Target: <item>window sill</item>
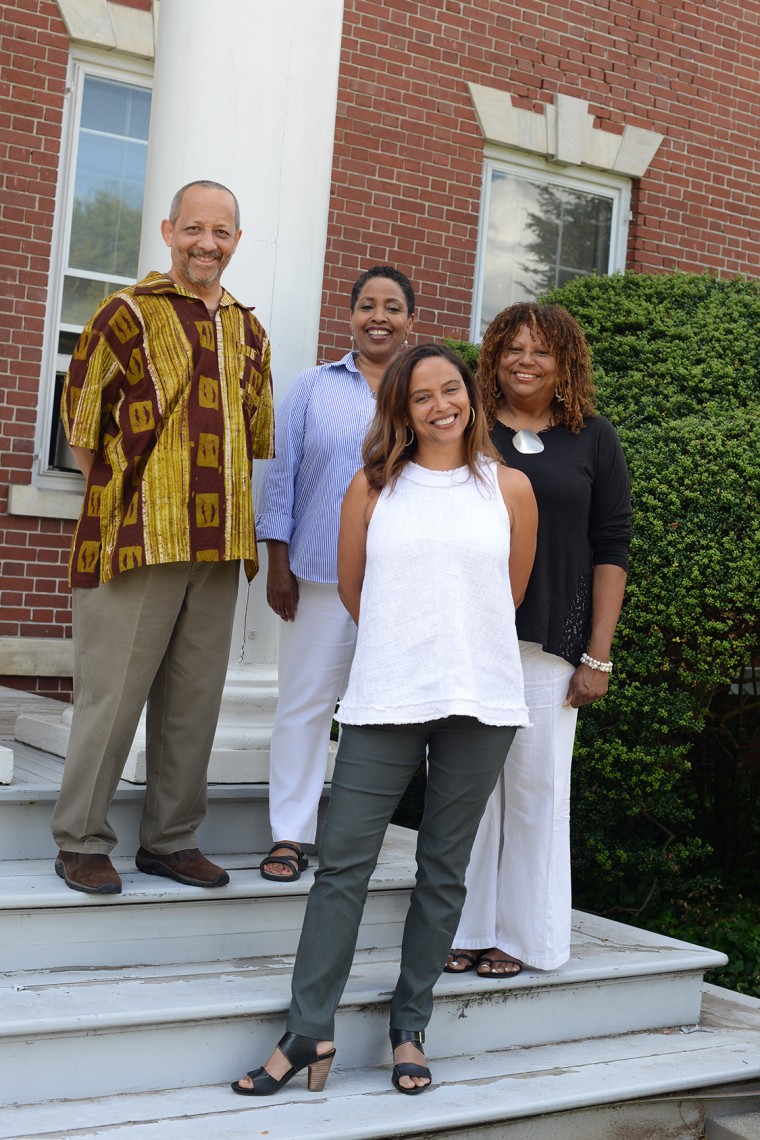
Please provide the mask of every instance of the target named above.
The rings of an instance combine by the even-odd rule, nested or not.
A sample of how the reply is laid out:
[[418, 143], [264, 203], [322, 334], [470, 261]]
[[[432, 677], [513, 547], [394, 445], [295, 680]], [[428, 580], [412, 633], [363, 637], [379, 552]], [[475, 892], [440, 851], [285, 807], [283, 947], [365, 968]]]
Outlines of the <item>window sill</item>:
[[77, 520], [81, 511], [82, 499], [82, 491], [77, 492], [64, 490], [41, 489], [32, 485], [11, 485], [8, 490], [8, 500], [7, 511], [8, 515], [71, 520]]
[[13, 638], [0, 638], [0, 676], [7, 677], [23, 676], [56, 677], [72, 677], [74, 669], [74, 653], [72, 640], [68, 638], [61, 639], [25, 637]]

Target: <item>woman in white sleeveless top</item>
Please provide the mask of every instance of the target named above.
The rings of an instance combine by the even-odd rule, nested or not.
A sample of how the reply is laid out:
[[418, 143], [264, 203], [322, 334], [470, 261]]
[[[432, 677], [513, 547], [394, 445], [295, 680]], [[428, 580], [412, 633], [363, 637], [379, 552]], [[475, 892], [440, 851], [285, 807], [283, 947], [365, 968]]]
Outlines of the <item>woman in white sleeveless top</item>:
[[343, 503], [338, 554], [339, 593], [358, 628], [356, 653], [339, 717], [343, 727], [319, 858], [294, 969], [288, 1030], [266, 1065], [231, 1086], [242, 1095], [270, 1095], [307, 1066], [310, 1091], [322, 1090], [333, 1058], [334, 1015], [348, 976], [369, 882], [392, 814], [427, 749], [428, 782], [417, 847], [417, 874], [404, 932], [400, 973], [390, 1006], [390, 1037], [394, 1052], [393, 1084], [401, 1093], [419, 1093], [431, 1084], [421, 1047], [433, 1004], [432, 989], [443, 968], [464, 900], [464, 876], [478, 824], [517, 727], [528, 725], [513, 610], [523, 597], [533, 562], [537, 521], [535, 500], [527, 477], [498, 463], [489, 440], [479, 392], [467, 367], [447, 348], [425, 344], [407, 352], [389, 367], [378, 390], [377, 412], [364, 446], [364, 468], [353, 478]]

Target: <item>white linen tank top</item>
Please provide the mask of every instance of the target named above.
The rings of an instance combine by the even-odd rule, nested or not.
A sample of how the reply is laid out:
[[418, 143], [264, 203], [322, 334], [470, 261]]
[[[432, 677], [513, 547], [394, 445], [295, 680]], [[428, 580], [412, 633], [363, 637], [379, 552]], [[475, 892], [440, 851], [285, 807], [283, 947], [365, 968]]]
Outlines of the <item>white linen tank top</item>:
[[465, 466], [451, 471], [431, 470], [410, 462], [405, 465], [394, 487], [381, 491], [368, 527], [366, 567], [362, 590], [357, 645], [347, 689], [337, 717], [344, 724], [404, 724], [425, 722], [453, 715], [470, 715], [486, 725], [528, 725], [508, 566], [510, 546], [510, 520], [498, 483], [496, 462], [483, 459], [483, 480], [476, 480]]

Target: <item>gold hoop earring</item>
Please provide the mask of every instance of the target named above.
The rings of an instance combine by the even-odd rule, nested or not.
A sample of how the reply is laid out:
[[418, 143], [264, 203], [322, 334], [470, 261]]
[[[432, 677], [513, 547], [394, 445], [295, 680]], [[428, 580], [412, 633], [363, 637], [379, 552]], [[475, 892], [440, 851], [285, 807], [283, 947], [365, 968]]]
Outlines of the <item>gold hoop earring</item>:
[[405, 439], [405, 448], [411, 447], [415, 440], [415, 434], [413, 429], [411, 425], [407, 425], [407, 432], [412, 434], [410, 439]]
[[470, 415], [469, 426], [474, 426], [476, 419], [475, 410], [474, 412], [474, 407], [471, 403], [470, 411]]
[[494, 396], [497, 401], [502, 398], [503, 393], [497, 381], [494, 385]]

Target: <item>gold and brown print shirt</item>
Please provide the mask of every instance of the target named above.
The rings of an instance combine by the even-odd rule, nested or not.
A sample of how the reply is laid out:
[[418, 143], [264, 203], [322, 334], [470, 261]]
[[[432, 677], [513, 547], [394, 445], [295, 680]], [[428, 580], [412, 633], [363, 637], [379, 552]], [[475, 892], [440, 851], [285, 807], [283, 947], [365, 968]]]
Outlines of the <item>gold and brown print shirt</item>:
[[69, 444], [96, 451], [72, 548], [68, 580], [74, 586], [92, 587], [134, 567], [183, 561], [244, 560], [249, 581], [258, 568], [253, 516], [251, 477], [253, 459], [273, 457], [273, 415], [269, 340], [254, 314], [225, 291], [214, 320], [203, 303], [162, 274], [152, 273], [141, 282], [107, 298], [85, 328], [75, 349], [62, 396], [62, 417]]

